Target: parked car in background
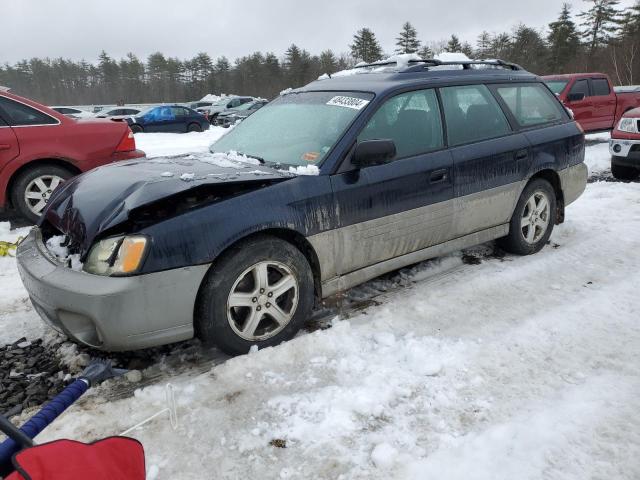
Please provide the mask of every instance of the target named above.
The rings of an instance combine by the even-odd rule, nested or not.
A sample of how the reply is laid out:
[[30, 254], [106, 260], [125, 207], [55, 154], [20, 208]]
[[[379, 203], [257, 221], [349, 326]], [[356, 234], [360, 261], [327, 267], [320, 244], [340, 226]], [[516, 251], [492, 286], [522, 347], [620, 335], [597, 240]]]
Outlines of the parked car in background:
[[[211, 157], [163, 158], [104, 167], [71, 181], [52, 198], [42, 222], [17, 249], [18, 268], [38, 315], [77, 341], [103, 350], [130, 350], [188, 339], [195, 335], [233, 355], [271, 346], [294, 337], [320, 300], [385, 273], [423, 260], [496, 239], [507, 251], [521, 255], [535, 254], [547, 244], [555, 224], [563, 222], [566, 207], [583, 193], [587, 179], [583, 132], [538, 77], [505, 62], [481, 62], [493, 68], [474, 69], [475, 62], [459, 62], [451, 66], [432, 60], [372, 67], [360, 74], [323, 79], [276, 98], [211, 145]], [[71, 270], [66, 260], [52, 262], [45, 243], [54, 236], [83, 261], [82, 272]], [[432, 66], [463, 69], [431, 71]]]
[[640, 108], [636, 108], [625, 113], [619, 121], [612, 133], [609, 145], [611, 156], [611, 168], [613, 176], [619, 179], [626, 180], [632, 180], [640, 177]]
[[175, 133], [198, 132], [208, 129], [210, 125], [206, 116], [190, 108], [178, 105], [164, 105], [151, 108], [134, 116], [124, 118], [134, 133], [147, 132], [166, 132]]
[[0, 89], [0, 209], [12, 208], [29, 220], [36, 221], [56, 187], [69, 178], [96, 167], [117, 161], [144, 157], [144, 152], [136, 149], [135, 139], [126, 123], [92, 119], [72, 119], [50, 108]]
[[582, 73], [578, 74], [554, 75], [542, 77], [549, 88], [558, 96], [562, 103], [572, 111], [575, 119], [586, 132], [590, 132], [612, 130], [617, 124], [624, 113], [640, 105], [640, 91], [616, 91], [607, 75], [599, 73]]
[[137, 108], [120, 106], [118, 107], [111, 107], [103, 109], [99, 112], [95, 114], [96, 118], [122, 119], [128, 116], [134, 116], [140, 113], [142, 111]]
[[233, 96], [235, 97], [227, 97], [221, 100], [213, 105], [209, 107], [203, 107], [199, 110], [203, 113], [206, 114], [210, 122], [214, 124], [217, 116], [221, 113], [230, 109], [236, 108], [244, 104], [251, 102], [256, 99], [253, 97]]
[[267, 104], [268, 100], [260, 99], [246, 103], [235, 108], [224, 111], [218, 114], [216, 118], [212, 120], [212, 125], [220, 126], [227, 128], [236, 123], [245, 119]]
[[58, 112], [72, 118], [92, 118], [93, 116], [91, 112], [85, 111], [80, 109], [69, 107], [56, 106], [52, 107], [49, 107]]

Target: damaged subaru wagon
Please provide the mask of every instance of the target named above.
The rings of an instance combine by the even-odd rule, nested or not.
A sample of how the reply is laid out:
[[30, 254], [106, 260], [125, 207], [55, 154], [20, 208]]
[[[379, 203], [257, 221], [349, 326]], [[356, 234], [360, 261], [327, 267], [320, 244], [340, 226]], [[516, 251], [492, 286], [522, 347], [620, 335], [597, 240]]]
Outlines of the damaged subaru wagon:
[[36, 311], [46, 322], [81, 343], [103, 350], [132, 350], [189, 339], [195, 335], [233, 355], [247, 352], [252, 346], [267, 347], [292, 338], [321, 299], [398, 268], [473, 245], [497, 239], [505, 250], [522, 256], [538, 252], [547, 242], [555, 225], [564, 221], [565, 206], [577, 199], [587, 186], [583, 133], [541, 79], [515, 65], [499, 61], [446, 63], [433, 60], [415, 60], [406, 64], [382, 63], [357, 68], [353, 75], [334, 75], [281, 95], [213, 144], [209, 154], [124, 162], [95, 169], [63, 184], [53, 195], [40, 222], [19, 247], [17, 264]]

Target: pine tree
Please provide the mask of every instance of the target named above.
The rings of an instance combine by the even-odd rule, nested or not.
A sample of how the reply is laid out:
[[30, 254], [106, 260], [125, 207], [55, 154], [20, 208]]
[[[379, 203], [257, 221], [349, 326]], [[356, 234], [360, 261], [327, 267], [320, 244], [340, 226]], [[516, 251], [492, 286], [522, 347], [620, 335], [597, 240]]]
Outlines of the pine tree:
[[352, 56], [358, 61], [363, 61], [367, 63], [370, 63], [378, 61], [382, 58], [382, 50], [373, 32], [369, 29], [365, 27], [358, 31], [353, 38], [353, 42], [350, 46]]
[[445, 51], [448, 52], [461, 52], [462, 50], [462, 46], [460, 42], [458, 37], [454, 34], [452, 34], [452, 35], [446, 46]]
[[489, 52], [489, 56], [496, 59], [506, 59], [509, 55], [511, 47], [511, 38], [508, 33], [501, 33], [496, 35], [492, 36], [490, 43]]
[[582, 25], [582, 35], [588, 46], [589, 61], [591, 61], [596, 50], [606, 44], [617, 29], [617, 24], [619, 20], [619, 12], [616, 8], [620, 0], [583, 0], [592, 4], [591, 8], [577, 15], [583, 19]]
[[420, 42], [417, 37], [417, 33], [416, 29], [412, 26], [410, 22], [405, 22], [399, 35], [396, 39], [396, 47], [395, 53], [400, 54], [404, 54], [415, 53], [419, 50], [420, 46]]
[[434, 54], [432, 50], [428, 45], [424, 44], [423, 45], [418, 52], [418, 55], [423, 59], [430, 59], [434, 57]]
[[508, 59], [523, 66], [533, 72], [540, 73], [544, 71], [546, 62], [547, 49], [544, 41], [540, 33], [536, 30], [521, 24], [515, 28]]
[[465, 41], [462, 45], [462, 46], [460, 51], [465, 54], [468, 58], [473, 58], [474, 54], [473, 49], [469, 43]]
[[488, 57], [490, 49], [491, 40], [491, 36], [487, 31], [483, 31], [478, 37], [476, 43], [477, 49], [476, 54], [478, 58], [482, 59]]
[[321, 53], [319, 58], [320, 70], [322, 73], [326, 73], [331, 74], [337, 71], [338, 67], [338, 62], [332, 50], [326, 50]]
[[549, 32], [547, 38], [547, 42], [549, 46], [549, 54], [547, 64], [550, 72], [557, 73], [561, 73], [570, 68], [571, 62], [577, 54], [580, 46], [579, 34], [577, 32], [575, 23], [571, 20], [570, 7], [569, 3], [564, 3], [561, 11], [558, 20], [549, 24]]

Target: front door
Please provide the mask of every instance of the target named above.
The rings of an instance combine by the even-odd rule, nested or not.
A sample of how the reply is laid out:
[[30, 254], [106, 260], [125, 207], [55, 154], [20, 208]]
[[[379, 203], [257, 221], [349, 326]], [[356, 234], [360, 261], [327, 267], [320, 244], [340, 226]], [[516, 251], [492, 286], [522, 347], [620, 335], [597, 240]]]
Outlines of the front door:
[[331, 176], [339, 227], [335, 232], [336, 252], [336, 273], [341, 275], [443, 242], [449, 238], [453, 216], [452, 198], [453, 192], [451, 155], [444, 147], [441, 117], [435, 90], [427, 89], [400, 94], [386, 101], [373, 116], [358, 138], [358, 142], [375, 139], [392, 139], [395, 143], [398, 155], [389, 163], [349, 171]]
[[0, 170], [19, 154], [19, 144], [16, 136], [12, 128], [10, 127], [0, 118]]
[[569, 91], [568, 96], [572, 94], [583, 94], [584, 98], [580, 100], [570, 101], [567, 96], [566, 104], [573, 112], [575, 120], [587, 131], [597, 129], [593, 100], [591, 96], [588, 79], [578, 79], [574, 82]]

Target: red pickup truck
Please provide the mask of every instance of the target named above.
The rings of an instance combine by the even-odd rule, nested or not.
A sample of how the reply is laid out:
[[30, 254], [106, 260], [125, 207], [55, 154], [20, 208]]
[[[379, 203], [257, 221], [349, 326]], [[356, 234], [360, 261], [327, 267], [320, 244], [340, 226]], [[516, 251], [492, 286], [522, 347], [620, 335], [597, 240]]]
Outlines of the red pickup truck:
[[613, 130], [624, 113], [640, 105], [640, 90], [631, 89], [625, 92], [615, 91], [610, 80], [607, 75], [599, 73], [581, 73], [577, 74], [555, 75], [542, 77], [547, 86], [556, 94], [562, 103], [572, 111], [575, 119], [586, 132]]

